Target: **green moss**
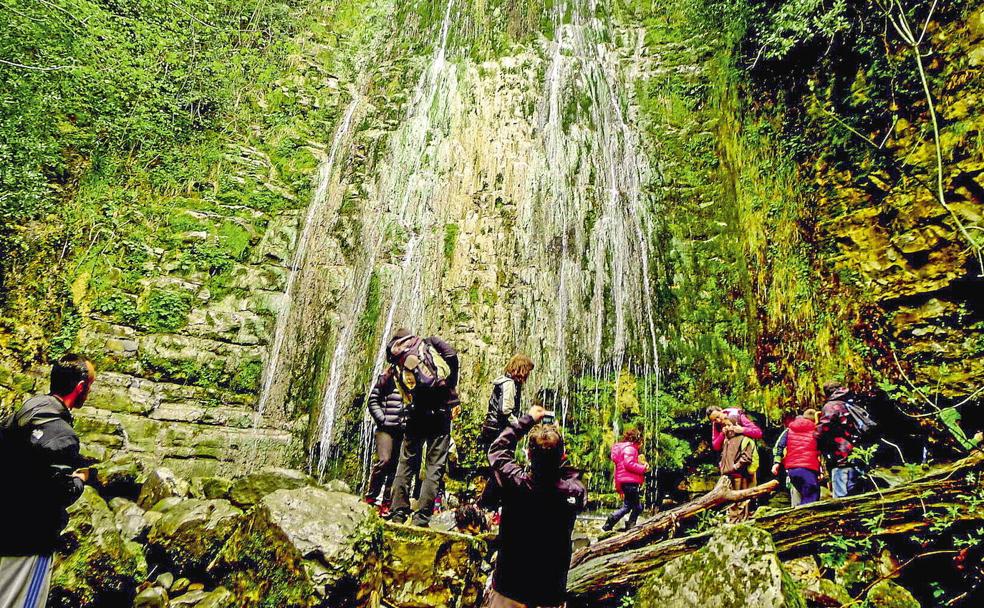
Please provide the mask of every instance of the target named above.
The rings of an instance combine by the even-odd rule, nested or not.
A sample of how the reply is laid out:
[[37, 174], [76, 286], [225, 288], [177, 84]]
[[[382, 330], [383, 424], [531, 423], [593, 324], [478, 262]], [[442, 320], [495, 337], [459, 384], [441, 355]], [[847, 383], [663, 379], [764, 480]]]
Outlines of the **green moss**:
[[444, 256], [446, 263], [450, 264], [453, 258], [457, 243], [459, 230], [458, 224], [445, 224], [443, 246]]

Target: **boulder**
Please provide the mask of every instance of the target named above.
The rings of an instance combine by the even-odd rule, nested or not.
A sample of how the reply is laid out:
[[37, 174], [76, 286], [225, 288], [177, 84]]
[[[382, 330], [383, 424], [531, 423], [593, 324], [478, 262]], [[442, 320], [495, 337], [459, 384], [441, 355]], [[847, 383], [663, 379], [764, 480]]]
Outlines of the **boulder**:
[[136, 503], [143, 509], [148, 510], [165, 498], [176, 497], [184, 498], [189, 495], [190, 488], [188, 482], [177, 477], [170, 469], [160, 468], [152, 472], [144, 483]]
[[778, 558], [772, 538], [766, 531], [747, 525], [729, 525], [718, 530], [704, 547], [692, 553], [673, 559], [655, 571], [640, 589], [635, 604], [636, 608], [654, 608], [668, 606], [676, 608], [705, 608], [710, 605], [719, 608], [742, 608], [750, 605], [759, 608], [803, 608], [805, 604], [797, 584], [784, 570]]
[[90, 481], [98, 488], [103, 495], [135, 497], [140, 491], [144, 473], [142, 463], [132, 454], [119, 453], [110, 459], [92, 467], [93, 474]]
[[147, 566], [138, 545], [126, 541], [117, 529], [114, 513], [92, 487], [86, 487], [81, 497], [69, 509], [70, 521], [62, 535], [63, 547], [52, 576], [49, 605], [55, 608], [86, 608], [127, 606], [132, 601], [135, 587], [147, 576]]
[[169, 598], [166, 590], [160, 587], [149, 587], [138, 594], [133, 602], [133, 608], [167, 608], [169, 605]]
[[168, 510], [154, 524], [147, 537], [148, 552], [153, 559], [176, 572], [187, 575], [204, 573], [208, 565], [215, 557], [242, 518], [243, 512], [225, 500], [210, 500], [188, 499]]
[[195, 606], [195, 608], [231, 608], [234, 604], [235, 597], [230, 591], [223, 587], [219, 587], [205, 595]]
[[343, 480], [338, 479], [334, 479], [325, 483], [325, 488], [329, 490], [329, 491], [345, 493], [349, 494], [353, 493], [351, 487], [348, 483]]
[[227, 478], [221, 477], [211, 476], [209, 477], [196, 477], [191, 480], [191, 487], [192, 495], [197, 498], [212, 499], [228, 499], [230, 490], [233, 484], [232, 480]]
[[874, 585], [867, 593], [865, 599], [865, 605], [874, 608], [920, 608], [920, 604], [912, 595], [909, 591], [897, 584], [889, 580], [882, 580]]
[[357, 497], [309, 486], [290, 490], [279, 490], [262, 498], [239, 528], [233, 533], [210, 569], [210, 573], [232, 591], [240, 608], [259, 606], [347, 608], [377, 605], [381, 581], [382, 524], [374, 510]]
[[123, 537], [127, 540], [140, 542], [145, 539], [150, 526], [145, 517], [145, 511], [133, 502], [124, 498], [118, 497], [113, 499], [108, 503], [113, 512], [116, 525]]
[[203, 590], [195, 590], [178, 596], [170, 601], [170, 608], [189, 607], [198, 607], [204, 599], [208, 597], [209, 593]]
[[397, 525], [386, 525], [384, 529], [383, 594], [386, 605], [402, 608], [422, 608], [432, 606], [452, 608], [478, 606], [486, 579], [480, 570], [488, 550], [486, 542], [479, 537]]
[[307, 474], [296, 470], [270, 467], [243, 477], [234, 482], [229, 492], [229, 500], [235, 505], [245, 509], [257, 504], [262, 498], [276, 491], [284, 489], [290, 490], [307, 486], [315, 485], [315, 480]]

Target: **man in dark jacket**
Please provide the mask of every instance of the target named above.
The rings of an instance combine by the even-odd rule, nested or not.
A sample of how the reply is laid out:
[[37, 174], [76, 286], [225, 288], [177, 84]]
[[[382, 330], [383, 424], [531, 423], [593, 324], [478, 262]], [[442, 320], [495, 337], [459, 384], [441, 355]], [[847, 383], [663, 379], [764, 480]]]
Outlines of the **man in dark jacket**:
[[427, 527], [434, 510], [435, 501], [444, 476], [451, 440], [450, 434], [452, 415], [460, 403], [457, 393], [459, 366], [457, 351], [439, 337], [420, 338], [405, 330], [398, 330], [387, 347], [387, 357], [398, 389], [407, 408], [406, 428], [392, 490], [392, 521], [404, 524], [410, 515], [410, 491], [413, 480], [419, 473], [421, 460], [425, 458], [426, 470], [416, 510], [413, 514], [412, 525]]
[[375, 439], [377, 461], [372, 470], [369, 481], [365, 501], [374, 506], [382, 491], [381, 514], [386, 515], [389, 510], [391, 498], [391, 492], [406, 425], [406, 409], [402, 396], [397, 387], [392, 368], [387, 368], [378, 378], [370, 394], [368, 402], [368, 410], [376, 426]]
[[[535, 426], [547, 412], [541, 406], [533, 406], [528, 413], [506, 428], [493, 443], [489, 452], [489, 460], [502, 495], [502, 513], [499, 531], [499, 553], [492, 582], [493, 594], [489, 605], [493, 608], [524, 608], [562, 606], [565, 600], [568, 571], [572, 554], [571, 537], [577, 514], [585, 507], [586, 490], [578, 478], [578, 473], [566, 465], [563, 438], [554, 425]], [[528, 433], [529, 470], [516, 463], [515, 450], [519, 440]]]
[[60, 535], [68, 521], [67, 507], [80, 497], [88, 477], [87, 471], [75, 470], [81, 465], [79, 440], [72, 427], [73, 420], [70, 410], [83, 406], [95, 377], [94, 365], [78, 355], [68, 354], [60, 358], [52, 367], [49, 394], [31, 398], [12, 416], [3, 422], [2, 456], [7, 468], [5, 484], [10, 491], [0, 503], [0, 606], [43, 607], [46, 603], [52, 565], [52, 556], [58, 545]]
[[817, 445], [828, 461], [833, 497], [838, 498], [849, 496], [854, 490], [859, 472], [849, 460], [859, 433], [853, 419], [848, 410], [846, 402], [850, 397], [850, 391], [833, 381], [824, 385], [828, 400], [823, 407], [816, 431]]

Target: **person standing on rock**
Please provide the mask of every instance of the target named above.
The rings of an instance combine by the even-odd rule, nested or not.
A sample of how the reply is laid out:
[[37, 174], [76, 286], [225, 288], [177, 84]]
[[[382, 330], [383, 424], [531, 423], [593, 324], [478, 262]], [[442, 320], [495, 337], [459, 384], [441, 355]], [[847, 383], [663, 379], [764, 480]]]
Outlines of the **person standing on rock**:
[[[586, 501], [586, 490], [580, 481], [578, 472], [567, 465], [563, 439], [555, 425], [537, 425], [548, 412], [542, 406], [533, 406], [528, 413], [509, 425], [492, 444], [488, 457], [497, 483], [501, 489], [502, 513], [499, 531], [499, 551], [492, 580], [492, 591], [484, 605], [493, 608], [526, 608], [563, 606], [565, 599], [568, 573], [572, 552], [571, 538], [577, 514], [583, 509]], [[515, 450], [520, 440], [528, 434], [528, 470], [516, 461]]]
[[66, 353], [52, 366], [49, 394], [31, 398], [15, 413], [3, 422], [0, 432], [0, 458], [7, 467], [4, 482], [9, 491], [0, 503], [0, 607], [43, 608], [46, 604], [52, 568], [52, 556], [58, 546], [60, 534], [68, 522], [67, 508], [80, 497], [88, 477], [88, 470], [76, 470], [81, 464], [79, 439], [73, 428], [73, 419], [70, 411], [83, 405], [95, 380], [95, 370], [92, 364], [81, 356]]
[[607, 520], [603, 527], [604, 531], [611, 531], [619, 521], [626, 515], [630, 515], [625, 529], [633, 528], [643, 509], [641, 502], [641, 492], [649, 466], [640, 460], [640, 450], [642, 443], [642, 434], [638, 429], [630, 428], [625, 431], [622, 441], [614, 444], [611, 451], [611, 458], [615, 466], [614, 474], [616, 491], [623, 497], [623, 506], [614, 512]]
[[848, 405], [850, 392], [836, 382], [828, 382], [823, 386], [828, 399], [823, 407], [816, 431], [816, 437], [819, 448], [828, 461], [833, 495], [836, 499], [846, 497], [853, 492], [857, 481], [858, 471], [849, 459], [860, 434], [855, 418], [851, 413]]
[[397, 388], [407, 409], [406, 428], [392, 490], [392, 521], [403, 524], [410, 516], [410, 495], [413, 478], [419, 474], [421, 460], [425, 459], [426, 469], [416, 510], [411, 523], [416, 526], [427, 527], [434, 510], [435, 500], [443, 480], [451, 441], [450, 434], [452, 418], [461, 404], [457, 394], [459, 367], [458, 352], [445, 341], [437, 337], [421, 338], [402, 328], [394, 334], [387, 347], [387, 356]]
[[795, 507], [818, 501], [820, 497], [820, 459], [816, 437], [816, 409], [807, 409], [799, 416], [792, 420], [780, 436], [774, 449], [774, 461], [772, 475], [778, 476], [780, 464], [785, 469], [791, 485], [791, 506]]
[[721, 451], [725, 440], [725, 431], [730, 429], [733, 434], [743, 435], [753, 440], [760, 440], [763, 435], [762, 430], [747, 415], [741, 408], [722, 408], [713, 404], [706, 409], [707, 415], [712, 424], [712, 448], [716, 451]]
[[379, 505], [381, 515], [385, 516], [389, 514], [393, 484], [406, 426], [406, 407], [396, 383], [394, 369], [390, 366], [379, 376], [370, 393], [368, 401], [368, 410], [376, 426], [375, 441], [377, 460], [372, 469], [365, 498], [367, 504], [376, 505], [382, 493], [382, 501]]
[[[522, 412], [522, 390], [535, 366], [532, 360], [527, 355], [519, 353], [513, 356], [507, 364], [503, 375], [494, 381], [485, 421], [482, 427], [479, 439], [480, 445], [486, 453], [491, 445], [504, 429], [518, 419]], [[493, 510], [499, 508], [498, 488], [494, 480], [494, 476], [490, 476], [477, 502], [483, 508]]]

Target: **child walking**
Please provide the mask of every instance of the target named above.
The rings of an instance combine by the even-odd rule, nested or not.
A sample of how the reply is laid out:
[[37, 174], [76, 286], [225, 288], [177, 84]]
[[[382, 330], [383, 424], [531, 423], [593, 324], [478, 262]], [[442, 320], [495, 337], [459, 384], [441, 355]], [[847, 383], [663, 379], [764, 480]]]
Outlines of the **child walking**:
[[642, 433], [637, 429], [632, 428], [625, 431], [621, 442], [614, 444], [611, 451], [611, 458], [615, 465], [615, 488], [623, 496], [623, 505], [609, 517], [603, 527], [604, 531], [610, 531], [625, 515], [631, 514], [625, 529], [633, 528], [642, 510], [641, 499], [641, 490], [645, 480], [645, 475], [649, 470], [649, 465], [641, 461], [639, 453], [642, 441]]
[[775, 452], [779, 457], [773, 467], [773, 474], [778, 475], [780, 464], [785, 468], [791, 485], [791, 503], [793, 507], [818, 501], [820, 496], [819, 476], [821, 468], [816, 436], [816, 422], [817, 412], [813, 409], [808, 409], [790, 423], [777, 442]]
[[[756, 474], [759, 462], [757, 449], [754, 439], [738, 433], [728, 427], [725, 431], [725, 436], [719, 468], [722, 475], [727, 475], [731, 480], [733, 489], [739, 490], [749, 488], [756, 485]], [[746, 500], [733, 504], [729, 507], [727, 519], [729, 523], [739, 523], [748, 519], [750, 512], [750, 501]], [[732, 425], [738, 426], [738, 416], [733, 415], [730, 417]]]

